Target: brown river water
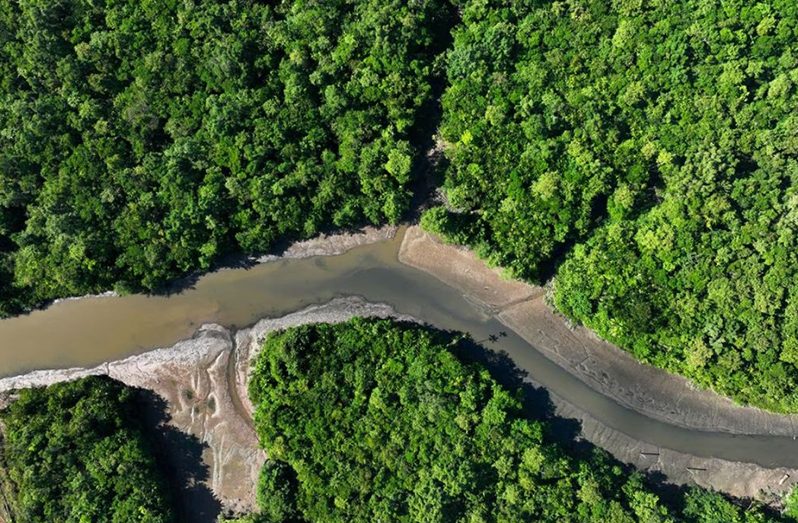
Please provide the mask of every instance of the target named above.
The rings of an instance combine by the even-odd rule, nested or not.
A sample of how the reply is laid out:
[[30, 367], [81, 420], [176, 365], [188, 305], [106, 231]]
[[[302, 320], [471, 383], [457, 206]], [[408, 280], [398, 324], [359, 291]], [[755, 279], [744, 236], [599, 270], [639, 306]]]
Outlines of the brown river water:
[[[282, 259], [245, 268], [224, 269], [201, 277], [189, 288], [169, 296], [151, 296], [95, 297], [63, 301], [30, 314], [0, 321], [0, 376], [16, 375], [30, 370], [90, 366], [172, 344], [191, 335], [202, 323], [214, 322], [230, 327], [244, 327], [264, 317], [275, 317], [340, 296], [357, 295], [370, 301], [388, 303], [398, 312], [411, 315], [440, 328], [467, 332], [493, 349], [505, 351], [517, 366], [551, 393], [588, 413], [603, 424], [649, 444], [699, 456], [755, 463], [769, 467], [798, 467], [798, 442], [790, 437], [734, 435], [726, 433], [697, 431], [658, 421], [627, 408], [594, 390], [548, 359], [509, 329], [462, 297], [459, 292], [427, 274], [401, 264], [396, 257], [402, 238], [401, 232], [393, 239], [355, 248], [342, 255], [296, 259]], [[494, 342], [486, 342], [500, 333], [507, 334]]]

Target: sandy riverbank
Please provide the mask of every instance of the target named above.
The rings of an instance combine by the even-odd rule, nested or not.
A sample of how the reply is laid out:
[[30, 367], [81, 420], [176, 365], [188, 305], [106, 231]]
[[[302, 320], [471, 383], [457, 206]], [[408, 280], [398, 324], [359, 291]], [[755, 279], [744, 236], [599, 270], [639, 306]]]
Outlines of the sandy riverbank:
[[[251, 426], [251, 408], [245, 391], [250, 361], [263, 336], [272, 330], [310, 322], [345, 320], [355, 315], [392, 316], [392, 309], [383, 305], [373, 305], [357, 299], [340, 299], [276, 319], [262, 320], [250, 328], [237, 331], [206, 324], [191, 337], [172, 346], [91, 368], [34, 372], [0, 380], [0, 391], [46, 384], [101, 373], [154, 392], [165, 401], [170, 426], [194, 439], [207, 470], [187, 475], [186, 506], [211, 506], [215, 497], [229, 511], [246, 511], [254, 505], [253, 488], [263, 457]], [[598, 392], [653, 419], [695, 430], [744, 434], [793, 436], [795, 416], [783, 416], [738, 406], [711, 392], [695, 390], [686, 380], [640, 364], [624, 352], [604, 342], [585, 329], [569, 327], [566, 321], [546, 307], [542, 288], [503, 278], [499, 270], [488, 268], [468, 250], [438, 242], [416, 227], [408, 228], [398, 255], [402, 263], [422, 270], [455, 288], [487, 315], [498, 319], [553, 361]], [[580, 420], [585, 438], [611, 452], [617, 457], [644, 470], [659, 471], [676, 483], [694, 482], [739, 496], [763, 498], [770, 501], [791, 487], [798, 478], [798, 471], [716, 459], [707, 459], [647, 445], [605, 425], [552, 393], [559, 415]], [[383, 228], [323, 237], [289, 247], [284, 254], [289, 258], [339, 254], [358, 246], [394, 238], [397, 228]]]
[[[192, 438], [197, 447], [202, 449], [201, 459], [208, 470], [200, 475], [182, 470], [179, 475], [197, 482], [183, 489], [181, 503], [188, 508], [202, 507], [208, 513], [195, 516], [191, 521], [212, 521], [214, 501], [209, 496], [215, 497], [226, 513], [245, 513], [255, 508], [255, 490], [258, 474], [265, 457], [258, 444], [251, 420], [252, 408], [246, 393], [250, 364], [265, 336], [272, 331], [309, 323], [345, 321], [355, 316], [396, 317], [406, 320], [410, 318], [395, 315], [389, 306], [367, 303], [357, 298], [340, 298], [323, 305], [313, 306], [281, 318], [261, 320], [252, 327], [234, 332], [218, 325], [203, 325], [191, 339], [184, 340], [171, 347], [159, 349], [89, 369], [72, 369], [30, 372], [26, 375], [0, 379], [0, 392], [45, 385], [103, 373], [129, 385], [150, 391], [166, 402], [169, 426]], [[185, 440], [179, 438], [174, 442], [184, 448], [169, 449], [168, 456], [179, 456], [185, 453]], [[193, 466], [176, 462], [174, 466]]]
[[316, 256], [332, 256], [339, 255], [360, 246], [394, 238], [398, 230], [397, 226], [387, 225], [379, 228], [370, 226], [363, 227], [355, 232], [344, 233], [322, 234], [314, 238], [294, 243], [278, 255], [269, 254], [253, 259], [258, 262], [267, 262], [282, 259], [298, 259]]
[[[498, 319], [557, 364], [599, 392], [625, 406], [654, 419], [696, 430], [731, 433], [794, 436], [798, 427], [798, 416], [776, 414], [749, 407], [742, 407], [710, 391], [696, 389], [688, 380], [639, 363], [625, 352], [598, 338], [593, 332], [581, 327], [571, 328], [565, 319], [553, 311], [545, 302], [545, 289], [505, 278], [499, 269], [489, 268], [469, 250], [440, 242], [414, 225], [406, 231], [398, 256], [401, 262], [426, 272], [463, 292], [470, 301]], [[608, 450], [618, 458], [643, 470], [662, 471], [672, 482], [683, 483], [693, 482], [738, 496], [771, 498], [790, 489], [798, 476], [798, 470], [781, 468], [771, 469], [752, 464], [696, 457], [644, 444], [606, 426], [552, 394], [559, 415], [582, 420], [583, 434], [586, 439]], [[786, 473], [791, 477], [779, 484]]]

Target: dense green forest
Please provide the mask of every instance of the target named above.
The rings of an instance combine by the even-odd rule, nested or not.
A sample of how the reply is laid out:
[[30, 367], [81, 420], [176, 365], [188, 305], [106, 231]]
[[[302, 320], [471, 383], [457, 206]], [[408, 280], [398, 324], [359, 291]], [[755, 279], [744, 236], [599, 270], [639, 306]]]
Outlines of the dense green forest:
[[153, 455], [151, 445], [144, 435], [142, 422], [133, 390], [108, 377], [90, 377], [76, 381], [20, 391], [18, 399], [0, 413], [3, 425], [2, 458], [3, 501], [6, 509], [12, 512], [9, 521], [24, 523], [132, 523], [165, 523], [174, 521], [171, 500]]
[[521, 277], [544, 281], [556, 273], [554, 302], [561, 311], [635, 354], [638, 359], [681, 374], [736, 399], [775, 410], [798, 411], [798, 113], [798, 4], [791, 0], [687, 0], [678, 2], [627, 0], [579, 0], [544, 2], [466, 1], [448, 58], [448, 85], [444, 96], [442, 132], [449, 162], [445, 184], [448, 207], [438, 207], [424, 216], [423, 225], [458, 242], [470, 244], [482, 255]]
[[538, 521], [651, 522], [684, 521], [722, 523], [770, 521], [755, 505], [745, 510], [712, 492], [693, 487], [669, 506], [650, 490], [641, 474], [628, 472], [599, 449], [577, 458], [549, 439], [547, 423], [526, 418], [518, 394], [500, 386], [483, 366], [462, 362], [456, 355], [461, 338], [413, 325], [357, 318], [341, 325], [320, 324], [297, 327], [268, 336], [254, 368], [249, 393], [256, 407], [255, 422], [260, 441], [270, 458], [263, 469], [257, 496], [263, 513], [248, 520], [259, 522], [309, 521], [314, 522], [443, 522]]
[[0, 0], [0, 313], [8, 314], [51, 298], [112, 289], [150, 290], [189, 271], [208, 268], [219, 255], [231, 251], [260, 252], [282, 239], [311, 236], [326, 227], [397, 221], [409, 205], [419, 130], [433, 101], [433, 61], [448, 41], [453, 9], [444, 1], [355, 0], [258, 2], [242, 0], [216, 1]]
[[107, 290], [153, 290], [190, 271], [208, 269], [223, 253], [259, 253], [286, 239], [308, 237], [326, 228], [398, 221], [410, 205], [420, 153], [432, 136], [440, 104], [446, 204], [424, 214], [425, 227], [466, 245], [518, 277], [544, 282], [555, 275], [554, 303], [564, 313], [647, 362], [681, 374], [737, 400], [775, 410], [798, 411], [798, 114], [798, 5], [789, 0], [686, 0], [682, 2], [627, 0], [508, 1], [504, 0], [363, 0], [254, 2], [242, 0], [182, 2], [0, 0], [0, 316], [17, 313], [53, 298]]
[[[345, 0], [219, 1], [0, 0], [0, 317], [21, 312], [54, 298], [108, 290], [152, 291], [191, 271], [208, 269], [225, 253], [260, 253], [287, 239], [306, 238], [328, 228], [396, 222], [410, 209], [418, 163], [431, 139], [439, 109], [445, 204], [423, 214], [424, 228], [466, 245], [516, 277], [552, 284], [557, 309], [644, 360], [744, 402], [779, 411], [798, 412], [798, 4], [791, 0], [561, 0]], [[264, 521], [638, 521], [766, 521], [764, 512], [742, 509], [717, 494], [694, 488], [675, 501], [660, 499], [642, 477], [627, 471], [602, 453], [577, 457], [547, 438], [547, 422], [526, 419], [515, 394], [500, 387], [483, 368], [457, 360], [446, 335], [383, 321], [356, 320], [343, 325], [300, 327], [268, 338], [251, 387], [259, 435], [271, 458], [263, 470], [258, 492]], [[24, 521], [170, 521], [174, 518], [128, 389], [112, 380], [93, 378], [24, 392], [3, 414], [3, 493], [16, 493], [10, 505]]]

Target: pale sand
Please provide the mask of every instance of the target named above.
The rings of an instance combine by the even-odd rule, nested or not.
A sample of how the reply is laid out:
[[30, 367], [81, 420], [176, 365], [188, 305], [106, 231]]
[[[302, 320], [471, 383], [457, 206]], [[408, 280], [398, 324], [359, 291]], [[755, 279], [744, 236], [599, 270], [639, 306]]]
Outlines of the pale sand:
[[[203, 325], [193, 338], [179, 342], [172, 347], [159, 349], [89, 369], [74, 369], [39, 371], [0, 380], [0, 392], [8, 393], [16, 389], [42, 386], [92, 375], [107, 375], [128, 385], [150, 390], [166, 402], [170, 425], [183, 433], [193, 435], [204, 447], [202, 459], [208, 469], [208, 478], [202, 482], [221, 503], [225, 513], [247, 513], [255, 509], [255, 488], [259, 471], [265, 458], [252, 425], [252, 406], [246, 394], [250, 365], [266, 335], [273, 331], [310, 323], [339, 323], [355, 317], [392, 317], [408, 321], [412, 318], [397, 315], [386, 305], [367, 303], [358, 298], [340, 298], [323, 305], [313, 306], [277, 319], [263, 319], [250, 328], [233, 332], [218, 325]], [[200, 505], [203, 489], [184, 489], [182, 503], [189, 508]]]

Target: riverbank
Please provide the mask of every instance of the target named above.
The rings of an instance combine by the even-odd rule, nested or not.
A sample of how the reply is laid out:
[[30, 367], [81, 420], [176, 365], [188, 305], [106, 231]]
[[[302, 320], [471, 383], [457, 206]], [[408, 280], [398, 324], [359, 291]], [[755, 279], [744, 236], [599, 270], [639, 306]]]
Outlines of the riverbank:
[[337, 256], [360, 246], [393, 239], [400, 227], [387, 225], [382, 227], [367, 226], [352, 232], [341, 232], [329, 234], [323, 234], [308, 240], [294, 242], [278, 254], [269, 254], [254, 258], [257, 263], [271, 262], [281, 259], [300, 259], [318, 256]]
[[[247, 395], [247, 383], [250, 365], [266, 335], [273, 331], [310, 323], [326, 322], [331, 323], [343, 322], [355, 316], [395, 317], [406, 320], [411, 318], [396, 315], [389, 306], [368, 303], [358, 298], [340, 298], [323, 305], [313, 306], [277, 319], [263, 319], [250, 328], [233, 331], [218, 325], [203, 325], [192, 337], [177, 344], [88, 369], [69, 369], [32, 372], [22, 376], [0, 379], [0, 392], [7, 396], [14, 390], [48, 385], [91, 375], [107, 375], [128, 385], [150, 391], [166, 404], [168, 417], [164, 424], [190, 437], [202, 449], [201, 460], [207, 470], [200, 475], [178, 470], [178, 476], [187, 477], [196, 482], [180, 490], [183, 509], [194, 515], [191, 521], [215, 521], [207, 508], [214, 501], [207, 499], [210, 493], [221, 506], [222, 512], [230, 514], [251, 512], [255, 507], [255, 488], [259, 471], [265, 458], [252, 425], [252, 408]], [[177, 458], [171, 465], [196, 468], [196, 464], [180, 463], [179, 457], [185, 453], [185, 438], [171, 438], [177, 448], [169, 448], [164, 454]], [[198, 507], [203, 507], [203, 515], [191, 512]]]
[[[361, 303], [379, 303], [443, 329], [468, 332], [479, 342], [507, 352], [516, 366], [550, 391], [559, 415], [580, 420], [585, 438], [642, 469], [661, 472], [675, 483], [695, 482], [739, 496], [773, 500], [791, 488], [798, 475], [797, 442], [792, 439], [792, 418], [739, 407], [709, 392], [693, 390], [685, 380], [636, 363], [631, 357], [580, 328], [573, 329], [546, 306], [544, 289], [503, 278], [499, 270], [488, 268], [467, 249], [442, 244], [413, 226], [405, 234], [392, 227], [324, 237], [286, 249], [287, 257], [260, 264], [221, 270], [199, 278], [182, 292], [168, 296], [130, 296], [73, 300], [0, 324], [4, 365], [13, 365], [8, 375], [24, 373], [26, 369], [82, 367], [74, 370], [36, 372], [0, 381], [0, 387], [14, 388], [46, 383], [48, 379], [72, 379], [88, 373], [112, 373], [124, 362], [129, 381], [156, 379], [149, 388], [164, 391], [175, 431], [185, 428], [200, 447], [207, 471], [191, 476], [192, 496], [215, 495], [231, 510], [243, 510], [252, 505], [252, 474], [258, 467], [253, 455], [237, 449], [257, 449], [256, 441], [245, 437], [251, 407], [245, 393], [250, 348], [257, 346], [258, 333], [239, 326], [258, 325], [261, 318], [287, 318], [342, 296], [362, 295]], [[223, 441], [214, 440], [212, 433], [224, 434], [229, 424], [236, 433]], [[160, 346], [178, 350], [165, 355], [149, 349]], [[239, 412], [237, 420], [225, 419], [224, 412]], [[94, 367], [100, 360], [114, 362]]]
[[[390, 317], [407, 321], [417, 321], [411, 317], [398, 314], [388, 305], [368, 303], [358, 297], [337, 299], [278, 318], [261, 320], [251, 327], [235, 331], [218, 325], [203, 325], [192, 338], [181, 341], [177, 344], [88, 369], [69, 369], [31, 372], [25, 375], [0, 379], [0, 395], [7, 397], [13, 390], [46, 385], [92, 375], [104, 374], [130, 385], [153, 393], [155, 398], [166, 405], [165, 430], [173, 429], [193, 440], [193, 446], [202, 449], [200, 455], [192, 457], [202, 463], [203, 474], [181, 469], [196, 468], [196, 463], [185, 463], [185, 437], [169, 438], [164, 454], [175, 460], [167, 464], [175, 469], [178, 476], [191, 480], [181, 490], [181, 505], [197, 522], [212, 521], [218, 509], [227, 514], [247, 513], [255, 508], [255, 488], [259, 471], [265, 458], [259, 447], [252, 423], [253, 408], [247, 394], [250, 366], [265, 336], [272, 331], [309, 323], [324, 322], [343, 322], [355, 316]], [[558, 416], [579, 421], [584, 439], [609, 451], [617, 458], [642, 470], [665, 475], [668, 481], [679, 484], [694, 483], [740, 497], [756, 498], [769, 503], [777, 503], [782, 493], [789, 491], [798, 475], [798, 470], [781, 467], [772, 469], [748, 463], [700, 457], [647, 444], [608, 427], [551, 392], [550, 397]], [[514, 294], [496, 296], [512, 303]], [[203, 513], [194, 512], [200, 507]]]
[[[754, 408], [736, 405], [728, 399], [710, 391], [696, 389], [688, 380], [639, 363], [624, 351], [600, 339], [584, 327], [571, 327], [568, 321], [546, 305], [544, 288], [505, 278], [500, 269], [487, 267], [471, 250], [441, 242], [416, 226], [407, 228], [399, 253], [399, 260], [405, 264], [428, 273], [447, 284], [461, 290], [469, 301], [496, 318], [561, 367], [598, 392], [629, 408], [654, 419], [693, 430], [769, 436], [796, 436], [798, 416], [774, 414]], [[670, 481], [683, 484], [692, 482], [740, 497], [756, 497], [770, 502], [791, 489], [798, 475], [798, 469], [763, 467], [755, 464], [700, 457], [646, 444], [599, 422], [588, 414], [551, 393], [559, 415], [579, 419], [585, 439], [609, 451], [619, 459], [643, 470], [663, 472]]]
[[342, 293], [314, 296], [314, 289], [320, 288], [336, 269], [342, 273], [365, 263], [360, 253], [367, 252], [367, 258], [384, 251], [383, 259], [394, 257], [399, 243], [395, 240], [397, 227], [388, 226], [380, 228], [367, 227], [359, 230], [323, 236], [289, 245], [280, 256], [268, 255], [269, 263], [258, 263], [255, 259], [232, 261], [229, 266], [201, 276], [196, 275], [174, 284], [172, 292], [165, 294], [113, 296], [109, 294], [66, 299], [27, 314], [0, 321], [0, 377], [22, 374], [34, 370], [93, 366], [103, 362], [116, 360], [157, 347], [171, 346], [178, 340], [189, 337], [203, 324], [210, 323], [238, 327], [248, 326], [265, 317], [277, 317], [315, 303], [323, 303]]

